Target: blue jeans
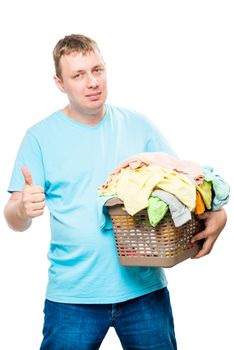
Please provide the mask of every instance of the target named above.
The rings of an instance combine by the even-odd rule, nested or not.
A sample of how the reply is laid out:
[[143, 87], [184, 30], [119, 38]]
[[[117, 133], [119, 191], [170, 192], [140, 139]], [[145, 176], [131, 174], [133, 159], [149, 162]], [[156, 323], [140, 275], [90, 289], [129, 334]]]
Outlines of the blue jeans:
[[41, 345], [40, 350], [95, 350], [99, 348], [109, 328], [113, 325], [124, 350], [177, 350], [174, 328], [173, 319], [168, 289], [164, 288], [157, 291], [123, 302], [112, 304], [75, 304], [59, 303], [46, 300], [44, 309], [45, 317], [43, 331], [44, 338]]

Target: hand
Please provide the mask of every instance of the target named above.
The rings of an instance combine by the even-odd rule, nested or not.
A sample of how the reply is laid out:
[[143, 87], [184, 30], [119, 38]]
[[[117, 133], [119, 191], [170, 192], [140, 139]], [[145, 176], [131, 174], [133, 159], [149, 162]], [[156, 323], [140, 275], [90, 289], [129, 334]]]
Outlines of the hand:
[[205, 228], [204, 230], [193, 236], [192, 240], [190, 241], [193, 243], [200, 240], [204, 240], [203, 246], [196, 256], [192, 257], [195, 258], [193, 259], [202, 257], [210, 253], [216, 240], [221, 232], [225, 226], [227, 218], [226, 213], [224, 209], [219, 209], [221, 210], [210, 212], [206, 212], [198, 216], [198, 218], [204, 220]]
[[19, 205], [19, 209], [21, 217], [30, 219], [39, 216], [43, 214], [45, 205], [45, 196], [43, 188], [39, 186], [34, 185], [33, 182], [32, 177], [28, 169], [29, 168], [23, 167], [21, 170], [24, 177], [25, 183], [22, 192], [21, 200]]

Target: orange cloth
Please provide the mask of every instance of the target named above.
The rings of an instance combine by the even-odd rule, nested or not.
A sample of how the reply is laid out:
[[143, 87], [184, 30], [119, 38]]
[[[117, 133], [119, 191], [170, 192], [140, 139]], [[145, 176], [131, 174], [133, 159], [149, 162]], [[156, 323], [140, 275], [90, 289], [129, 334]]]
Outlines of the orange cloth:
[[201, 195], [199, 191], [197, 189], [196, 192], [196, 201], [195, 214], [199, 215], [200, 214], [201, 214], [205, 212], [205, 205]]

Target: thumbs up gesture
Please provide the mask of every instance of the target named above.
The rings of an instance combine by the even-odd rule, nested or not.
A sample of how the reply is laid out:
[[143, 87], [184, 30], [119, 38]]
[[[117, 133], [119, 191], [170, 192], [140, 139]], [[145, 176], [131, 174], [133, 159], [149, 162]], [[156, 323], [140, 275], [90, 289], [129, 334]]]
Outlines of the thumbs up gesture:
[[21, 215], [25, 218], [33, 218], [42, 215], [44, 211], [45, 203], [45, 196], [43, 188], [39, 186], [35, 185], [34, 185], [31, 174], [27, 167], [23, 167], [21, 170], [24, 177], [25, 184], [24, 185], [22, 192], [21, 200], [20, 205], [20, 209]]

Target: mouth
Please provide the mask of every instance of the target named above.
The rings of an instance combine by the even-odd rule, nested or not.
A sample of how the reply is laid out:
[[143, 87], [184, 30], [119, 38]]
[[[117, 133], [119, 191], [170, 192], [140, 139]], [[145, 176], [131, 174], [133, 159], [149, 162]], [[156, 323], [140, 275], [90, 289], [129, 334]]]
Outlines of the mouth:
[[96, 93], [91, 93], [87, 95], [86, 96], [86, 97], [91, 99], [95, 99], [99, 98], [99, 97], [101, 94], [101, 92], [94, 92]]

